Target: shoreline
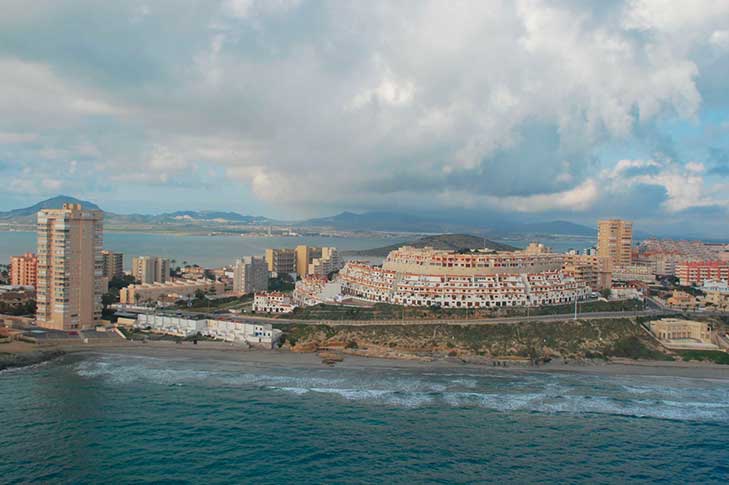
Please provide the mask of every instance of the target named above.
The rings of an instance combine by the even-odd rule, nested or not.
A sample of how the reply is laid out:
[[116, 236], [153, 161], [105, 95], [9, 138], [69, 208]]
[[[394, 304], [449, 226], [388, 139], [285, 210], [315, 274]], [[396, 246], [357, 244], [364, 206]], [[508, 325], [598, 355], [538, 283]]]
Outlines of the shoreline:
[[[0, 346], [0, 370], [27, 367], [68, 355], [99, 354], [133, 355], [173, 360], [177, 359], [186, 360], [196, 358], [234, 362], [250, 365], [268, 365], [324, 368], [328, 366], [318, 352], [295, 352], [279, 349], [275, 350], [245, 349], [237, 345], [217, 342], [201, 342], [197, 345], [187, 344], [180, 345], [169, 342], [138, 343], [134, 342], [116, 342], [112, 343], [60, 344], [40, 347], [29, 344], [20, 344], [7, 348], [8, 343]], [[505, 367], [494, 367], [485, 363], [470, 362], [455, 358], [444, 358], [429, 360], [414, 360], [363, 356], [344, 353], [342, 361], [336, 362], [335, 368], [373, 368], [455, 370], [467, 370], [471, 372], [546, 373], [571, 373], [612, 376], [650, 376], [729, 380], [729, 366], [697, 362], [636, 361], [625, 359], [614, 359], [610, 361], [589, 360], [564, 362], [556, 360], [537, 366], [532, 366], [514, 363]]]

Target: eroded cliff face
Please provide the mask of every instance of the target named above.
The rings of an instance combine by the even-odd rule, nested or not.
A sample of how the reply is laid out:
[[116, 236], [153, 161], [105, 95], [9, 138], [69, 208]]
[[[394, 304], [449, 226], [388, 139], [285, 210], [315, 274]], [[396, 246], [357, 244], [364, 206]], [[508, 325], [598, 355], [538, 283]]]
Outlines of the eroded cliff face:
[[538, 362], [557, 357], [567, 359], [599, 358], [613, 356], [632, 357], [624, 354], [637, 350], [650, 353], [659, 351], [636, 321], [617, 318], [608, 320], [585, 320], [553, 322], [532, 322], [486, 325], [421, 325], [415, 324], [391, 325], [351, 326], [303, 325], [295, 324], [281, 327], [285, 333], [284, 346], [294, 351], [309, 352], [334, 349], [346, 353], [376, 357], [421, 360], [449, 357], [454, 357], [469, 361], [518, 360], [529, 362]]

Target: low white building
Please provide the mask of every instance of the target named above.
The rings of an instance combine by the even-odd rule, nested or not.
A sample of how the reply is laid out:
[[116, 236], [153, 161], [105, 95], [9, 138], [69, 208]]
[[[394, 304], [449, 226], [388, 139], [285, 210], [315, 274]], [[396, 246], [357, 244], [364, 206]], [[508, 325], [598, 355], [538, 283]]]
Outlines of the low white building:
[[138, 314], [135, 328], [152, 330], [153, 332], [182, 337], [188, 337], [199, 335], [236, 343], [243, 343], [270, 348], [280, 339], [282, 332], [272, 328], [271, 324], [248, 323], [222, 320], [204, 319], [194, 319], [162, 315], [148, 314]]
[[291, 296], [291, 295], [279, 292], [259, 292], [254, 295], [253, 311], [267, 313], [291, 313], [296, 307]]

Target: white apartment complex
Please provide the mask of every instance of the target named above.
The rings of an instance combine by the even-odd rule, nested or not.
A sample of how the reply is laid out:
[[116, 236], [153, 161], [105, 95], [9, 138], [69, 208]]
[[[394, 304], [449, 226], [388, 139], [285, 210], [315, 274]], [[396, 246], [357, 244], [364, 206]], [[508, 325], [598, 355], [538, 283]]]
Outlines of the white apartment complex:
[[296, 307], [296, 306], [291, 295], [279, 292], [257, 292], [254, 297], [254, 301], [252, 309], [256, 312], [267, 313], [291, 313]]
[[381, 268], [350, 260], [340, 272], [342, 294], [375, 302], [382, 302], [412, 306], [428, 306], [435, 305], [447, 308], [479, 308], [517, 306], [534, 306], [569, 303], [585, 298], [591, 293], [589, 286], [562, 272], [562, 256], [553, 254], [528, 254], [524, 252], [512, 252], [498, 253], [483, 251], [471, 252], [463, 254], [426, 248], [404, 247], [390, 253]]
[[150, 330], [154, 332], [183, 337], [189, 337], [199, 335], [234, 343], [247, 343], [251, 345], [272, 348], [282, 335], [281, 330], [273, 329], [271, 324], [234, 322], [234, 321], [206, 319], [194, 319], [163, 315], [147, 314], [139, 314], [134, 325], [137, 328]]

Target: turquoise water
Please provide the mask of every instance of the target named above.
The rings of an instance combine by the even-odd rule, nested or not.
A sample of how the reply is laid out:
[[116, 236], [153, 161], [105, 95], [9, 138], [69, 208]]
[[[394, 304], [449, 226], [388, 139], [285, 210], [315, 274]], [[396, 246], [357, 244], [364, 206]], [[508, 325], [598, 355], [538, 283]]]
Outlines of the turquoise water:
[[[180, 266], [185, 261], [207, 267], [218, 267], [233, 263], [237, 258], [253, 255], [263, 255], [266, 248], [273, 247], [291, 248], [303, 244], [314, 246], [333, 246], [341, 250], [368, 249], [393, 244], [405, 239], [379, 237], [357, 238], [338, 238], [313, 236], [291, 237], [274, 237], [198, 236], [138, 233], [108, 232], [104, 234], [104, 248], [124, 253], [126, 270], [131, 268], [131, 257], [137, 255], [155, 255], [175, 259]], [[10, 256], [36, 250], [36, 235], [32, 232], [0, 232], [0, 263], [9, 263]]]
[[729, 380], [504, 372], [466, 368], [364, 368], [353, 362], [336, 368], [210, 360], [201, 358], [166, 360], [140, 356], [101, 354], [68, 357], [38, 367], [0, 372], [0, 483], [128, 483], [151, 482], [186, 483], [626, 483], [724, 483], [729, 474]]

